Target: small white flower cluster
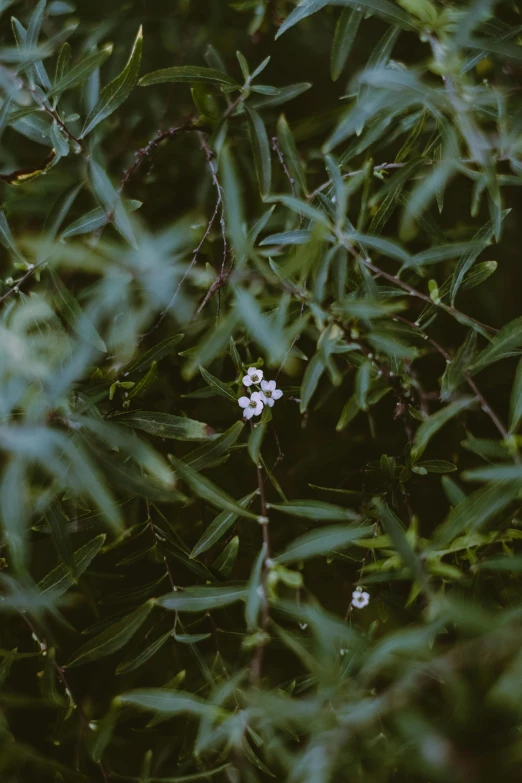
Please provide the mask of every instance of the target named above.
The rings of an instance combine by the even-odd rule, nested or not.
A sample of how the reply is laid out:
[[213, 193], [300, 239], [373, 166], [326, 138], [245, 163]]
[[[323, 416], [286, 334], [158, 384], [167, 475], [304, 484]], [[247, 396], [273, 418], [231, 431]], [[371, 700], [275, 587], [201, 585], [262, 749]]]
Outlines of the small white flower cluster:
[[369, 603], [370, 597], [369, 593], [360, 588], [352, 592], [352, 599], [351, 603], [353, 607], [361, 609], [366, 607]]
[[244, 410], [243, 415], [245, 419], [249, 419], [256, 415], [260, 415], [265, 404], [272, 408], [275, 401], [281, 398], [284, 394], [281, 390], [276, 388], [276, 381], [272, 380], [268, 381], [263, 379], [263, 371], [251, 366], [242, 380], [243, 386], [248, 387], [255, 385], [260, 385], [262, 391], [254, 391], [250, 397], [244, 396], [240, 397], [238, 401], [239, 406]]

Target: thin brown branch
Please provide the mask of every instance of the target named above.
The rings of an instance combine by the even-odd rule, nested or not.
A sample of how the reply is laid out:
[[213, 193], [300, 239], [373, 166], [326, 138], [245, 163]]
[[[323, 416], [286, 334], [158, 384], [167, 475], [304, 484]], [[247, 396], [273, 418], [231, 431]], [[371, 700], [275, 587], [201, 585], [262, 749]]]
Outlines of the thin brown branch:
[[288, 180], [293, 196], [296, 197], [297, 195], [295, 184], [295, 180], [292, 176], [289, 170], [287, 165], [282, 151], [280, 148], [277, 137], [275, 136], [271, 138], [272, 144], [272, 149], [277, 155], [282, 168]]
[[[266, 633], [267, 628], [270, 620], [267, 590], [267, 586], [270, 562], [270, 540], [268, 528], [269, 524], [268, 509], [266, 499], [262, 468], [259, 464], [256, 468], [258, 484], [258, 492], [260, 500], [260, 507], [261, 515], [260, 520], [263, 533], [263, 544], [265, 553], [261, 583], [263, 594], [263, 600], [260, 625], [261, 630]], [[250, 667], [250, 680], [253, 684], [261, 678], [265, 644], [266, 640], [263, 638], [257, 646], [255, 654]], [[251, 420], [250, 425], [252, 431], [254, 426]]]
[[[71, 704], [76, 710], [82, 729], [85, 733], [90, 733], [91, 729], [89, 720], [81, 704], [75, 699], [63, 667], [57, 661], [53, 650], [51, 657], [51, 661], [59, 679], [63, 685]], [[41, 637], [36, 628], [25, 612], [21, 612], [21, 616], [31, 631], [33, 636], [39, 647], [42, 656], [46, 657], [49, 653], [49, 647], [48, 642]], [[108, 773], [102, 761], [98, 761], [97, 764], [104, 781], [108, 783]]]
[[158, 130], [153, 138], [143, 147], [138, 150], [134, 153], [134, 161], [132, 165], [124, 171], [119, 188], [120, 194], [125, 188], [131, 179], [146, 159], [150, 159], [161, 143], [166, 140], [171, 140], [178, 136], [180, 133], [198, 130], [191, 121], [183, 125], [175, 127], [171, 127], [166, 130]]
[[[347, 241], [345, 245], [350, 252], [378, 276], [382, 277], [408, 293], [408, 294], [428, 303], [431, 305], [435, 304], [430, 297], [414, 288], [397, 276], [386, 272], [381, 269], [374, 264], [367, 258], [362, 257]], [[491, 334], [496, 334], [498, 330], [471, 317], [461, 312], [452, 306], [441, 302], [435, 305], [457, 319], [464, 319], [473, 324], [482, 330]]]
[[29, 267], [25, 274], [16, 282], [14, 286], [1, 296], [0, 297], [0, 305], [8, 298], [12, 295], [20, 292], [20, 287], [35, 273], [37, 269], [41, 268], [47, 261], [41, 261], [37, 263], [29, 265]]
[[[509, 439], [509, 433], [498, 416], [494, 411], [473, 379], [468, 371], [464, 375], [466, 383], [473, 392], [478, 403], [483, 411], [490, 419], [504, 440]], [[401, 316], [395, 315], [394, 320], [401, 322], [415, 330], [426, 339], [445, 360], [447, 363], [452, 360], [451, 354], [444, 349], [441, 345], [432, 338], [419, 326], [415, 323], [408, 320]], [[518, 462], [520, 458], [516, 455], [514, 460]]]

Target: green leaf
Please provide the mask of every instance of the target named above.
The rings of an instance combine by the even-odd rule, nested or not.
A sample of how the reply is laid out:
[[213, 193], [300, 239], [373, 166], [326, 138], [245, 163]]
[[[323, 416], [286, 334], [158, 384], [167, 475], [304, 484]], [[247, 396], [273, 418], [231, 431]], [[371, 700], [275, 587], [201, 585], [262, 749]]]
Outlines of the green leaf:
[[226, 511], [234, 513], [248, 518], [257, 520], [257, 515], [248, 511], [237, 502], [209, 480], [198, 473], [191, 467], [169, 454], [169, 458], [178, 476], [185, 481], [194, 493], [211, 504]]
[[479, 530], [491, 519], [495, 517], [509, 505], [517, 496], [522, 489], [522, 480], [512, 482], [497, 482], [486, 485], [480, 489], [468, 496], [452, 509], [444, 522], [437, 529], [432, 540], [432, 548], [439, 548], [444, 546], [466, 531]]
[[261, 583], [262, 575], [267, 553], [267, 547], [264, 542], [252, 568], [248, 585], [245, 606], [245, 617], [248, 631], [251, 632], [257, 627], [257, 622], [262, 603], [267, 600]]
[[252, 461], [256, 467], [259, 463], [260, 455], [260, 450], [267, 426], [265, 422], [259, 422], [254, 425], [248, 440], [248, 452]]
[[[219, 172], [223, 193], [226, 223], [226, 233], [236, 254], [236, 267], [243, 265], [246, 259], [247, 247], [247, 242], [244, 230], [244, 219], [243, 194], [234, 157], [228, 145], [225, 144], [219, 158]], [[207, 363], [200, 360], [201, 365]], [[227, 334], [227, 340], [231, 336]]]
[[258, 98], [251, 97], [248, 102], [249, 107], [256, 110], [262, 110], [275, 107], [283, 104], [297, 97], [312, 87], [311, 82], [302, 82], [288, 85], [278, 88], [278, 93], [275, 95], [265, 95]]
[[390, 537], [398, 554], [399, 554], [405, 566], [409, 568], [413, 576], [421, 585], [426, 586], [427, 580], [420, 561], [414, 551], [406, 536], [406, 532], [402, 523], [390, 507], [379, 498], [375, 498], [374, 502], [377, 512], [386, 531]]
[[467, 273], [462, 283], [462, 290], [469, 290], [479, 285], [489, 278], [498, 268], [498, 263], [493, 260], [477, 263], [472, 270]]
[[63, 240], [70, 237], [92, 232], [106, 225], [109, 221], [106, 211], [102, 207], [97, 207], [73, 222], [63, 231], [60, 238]]
[[310, 230], [291, 230], [271, 235], [260, 242], [260, 246], [269, 245], [299, 245], [308, 244], [312, 238], [313, 234]]
[[79, 648], [67, 664], [68, 668], [91, 662], [112, 654], [126, 645], [143, 624], [156, 604], [156, 599], [151, 599], [142, 606], [95, 637]]
[[476, 400], [471, 397], [464, 397], [450, 404], [433, 414], [427, 419], [421, 423], [415, 434], [412, 450], [412, 459], [416, 460], [421, 456], [432, 437], [447, 423], [453, 418], [471, 406]]
[[193, 634], [176, 634], [175, 632], [174, 637], [175, 641], [182, 644], [186, 644], [191, 645], [203, 641], [211, 636], [211, 633]]
[[295, 500], [280, 504], [270, 504], [270, 508], [292, 516], [319, 521], [354, 521], [360, 518], [353, 510], [343, 508], [330, 504], [314, 500]]
[[347, 401], [344, 406], [336, 426], [336, 431], [340, 432], [347, 427], [356, 416], [360, 409], [354, 394]]
[[518, 572], [522, 571], [522, 555], [514, 555], [508, 556], [504, 555], [488, 559], [474, 564], [474, 568], [494, 571], [511, 572]]
[[27, 263], [25, 259], [16, 246], [7, 221], [4, 211], [0, 209], [0, 244], [12, 253], [21, 262]]
[[338, 5], [358, 8], [366, 12], [374, 13], [391, 24], [404, 29], [412, 29], [413, 24], [409, 15], [394, 3], [389, 0], [360, 0], [329, 0], [329, 5]]
[[[478, 257], [481, 251], [480, 243], [484, 243], [484, 247], [488, 244], [494, 235], [495, 229], [492, 221], [490, 221], [484, 226], [474, 235], [473, 240], [478, 242], [477, 248], [463, 254], [458, 263], [453, 274], [451, 284], [450, 297], [452, 306], [454, 305], [456, 296], [459, 289], [463, 282], [466, 275]], [[502, 220], [506, 217], [510, 210], [506, 210], [501, 213]]]
[[[38, 589], [42, 592], [51, 592], [57, 597], [63, 595], [68, 589], [74, 585], [76, 581], [67, 565], [62, 563], [46, 575], [38, 584]], [[73, 553], [74, 561], [74, 566], [76, 579], [87, 570], [92, 561], [101, 550], [106, 539], [105, 533], [95, 537], [90, 541], [78, 549]]]
[[237, 404], [237, 398], [228, 385], [227, 385], [211, 374], [201, 366], [199, 366], [200, 373], [207, 384], [219, 395]]
[[218, 710], [215, 706], [208, 704], [189, 693], [167, 689], [155, 688], [148, 689], [137, 689], [116, 697], [116, 704], [130, 705], [142, 709], [168, 715], [175, 715], [188, 713], [200, 716], [215, 716]]
[[58, 503], [51, 505], [45, 516], [46, 520], [49, 526], [55, 547], [59, 556], [70, 571], [74, 579], [76, 579], [75, 561], [72, 546], [68, 522], [62, 511]]
[[355, 379], [355, 386], [354, 397], [358, 408], [363, 411], [368, 411], [368, 396], [371, 386], [372, 365], [370, 360], [366, 360], [362, 362], [357, 371]]
[[522, 419], [522, 358], [518, 363], [513, 386], [511, 392], [510, 401], [509, 432], [512, 433], [516, 431], [520, 422]]
[[372, 528], [366, 527], [347, 528], [340, 526], [327, 526], [317, 530], [313, 530], [297, 538], [279, 555], [273, 558], [276, 563], [283, 564], [290, 563], [329, 553], [344, 548], [356, 540], [367, 536], [372, 532]]
[[409, 266], [413, 259], [403, 248], [396, 243], [381, 237], [360, 234], [357, 232], [350, 232], [347, 236], [348, 239], [358, 242], [364, 248], [369, 248], [376, 251], [382, 255], [402, 262], [405, 267]]
[[477, 258], [483, 249], [487, 246], [487, 242], [483, 240], [473, 240], [468, 242], [463, 242], [449, 243], [431, 247], [428, 249], [420, 252], [413, 256], [407, 266], [411, 268], [431, 264], [438, 263], [453, 258], [464, 253], [475, 253]]
[[172, 632], [170, 631], [155, 640], [137, 653], [133, 653], [125, 657], [118, 665], [116, 669], [116, 675], [122, 675], [127, 674], [137, 669], [149, 660], [162, 648], [169, 638], [172, 638]]
[[253, 109], [245, 106], [247, 114], [250, 139], [253, 151], [255, 167], [261, 196], [264, 200], [270, 191], [271, 179], [271, 160], [269, 140], [263, 121], [258, 113]]
[[54, 270], [50, 268], [49, 272], [56, 292], [53, 298], [56, 307], [64, 319], [76, 333], [80, 337], [99, 351], [105, 353], [107, 352], [107, 347], [95, 328], [75, 298], [62, 282], [58, 275]]
[[17, 572], [25, 573], [27, 567], [28, 547], [28, 534], [31, 511], [29, 501], [29, 487], [26, 475], [27, 467], [24, 459], [18, 455], [13, 455], [4, 467], [0, 489], [0, 518], [2, 522], [3, 536], [8, 548], [12, 565]]
[[212, 568], [226, 578], [230, 574], [237, 559], [239, 548], [239, 536], [235, 535], [212, 564]]
[[276, 41], [285, 32], [300, 21], [325, 8], [328, 4], [330, 0], [307, 0], [309, 1], [300, 3], [289, 15], [280, 27], [275, 37]]
[[141, 372], [148, 368], [154, 362], [158, 362], [171, 351], [170, 350], [182, 340], [184, 336], [183, 334], [178, 334], [166, 338], [155, 345], [144, 354], [139, 359], [129, 366], [124, 375], [125, 377], [134, 372]]
[[476, 331], [472, 329], [468, 334], [465, 341], [454, 356], [447, 365], [441, 383], [441, 399], [446, 400], [450, 398], [453, 393], [464, 381], [475, 351], [477, 339], [477, 335]]
[[237, 287], [235, 293], [237, 309], [248, 331], [257, 344], [264, 349], [273, 363], [280, 361], [284, 358], [287, 344], [281, 329], [278, 324], [268, 318], [261, 310], [257, 301], [246, 289]]
[[194, 586], [157, 598], [157, 605], [172, 611], [189, 612], [204, 612], [221, 608], [241, 600], [246, 600], [248, 590], [243, 586]]
[[281, 203], [299, 215], [305, 217], [322, 225], [328, 226], [329, 222], [324, 212], [312, 206], [306, 202], [295, 197], [285, 194], [276, 195], [266, 199], [267, 203], [277, 202]]
[[132, 226], [120, 196], [114, 188], [108, 176], [98, 163], [91, 159], [89, 162], [89, 172], [91, 184], [95, 195], [106, 212], [108, 219], [112, 221], [118, 230], [131, 246], [135, 249], [138, 247], [133, 233]]
[[64, 42], [60, 50], [57, 61], [54, 80], [56, 84], [63, 78], [70, 68], [72, 59], [72, 50], [70, 45], [68, 42]]
[[291, 184], [300, 188], [305, 194], [307, 191], [305, 177], [302, 164], [300, 159], [292, 132], [284, 114], [280, 114], [277, 123], [277, 139], [282, 151], [285, 162], [289, 170], [293, 180]]
[[363, 18], [363, 11], [356, 7], [353, 8], [347, 7], [341, 12], [336, 26], [334, 38], [331, 51], [330, 69], [332, 80], [336, 81], [342, 73], [349, 55], [352, 49], [358, 30], [360, 23]]
[[89, 55], [83, 60], [68, 70], [58, 82], [57, 81], [48, 93], [48, 97], [60, 94], [86, 80], [89, 75], [97, 68], [101, 66], [111, 54], [113, 49], [112, 44], [107, 44], [99, 51]]
[[213, 438], [202, 446], [192, 451], [184, 457], [184, 462], [196, 471], [201, 470], [214, 464], [224, 455], [229, 453], [232, 447], [237, 441], [244, 427], [244, 423], [240, 420], [232, 425], [228, 430]]
[[149, 411], [138, 411], [121, 414], [117, 418], [118, 422], [158, 437], [186, 441], [193, 441], [208, 440], [211, 433], [209, 426], [202, 422], [165, 413]]
[[510, 463], [502, 463], [498, 464], [481, 467], [466, 471], [462, 475], [463, 479], [469, 481], [510, 481], [522, 479], [522, 465]]
[[428, 473], [443, 473], [443, 474], [456, 471], [457, 467], [453, 463], [443, 460], [427, 460], [425, 461], [417, 462], [413, 468], [414, 472], [419, 472], [415, 469], [421, 469], [421, 471]]
[[120, 74], [103, 89], [97, 102], [86, 119], [80, 137], [83, 138], [90, 132], [103, 120], [115, 111], [129, 96], [137, 83], [141, 60], [143, 37], [142, 26], [140, 26], [128, 62]]
[[515, 355], [522, 346], [522, 318], [517, 318], [506, 325], [494, 336], [489, 344], [483, 351], [479, 353], [472, 365], [468, 368], [471, 374], [476, 374], [492, 364], [503, 359]]
[[300, 393], [300, 412], [304, 413], [307, 409], [311, 399], [316, 390], [320, 380], [325, 370], [326, 366], [321, 354], [318, 351], [307, 364], [303, 378]]
[[195, 66], [176, 66], [155, 71], [143, 76], [139, 81], [139, 85], [144, 87], [160, 83], [170, 82], [181, 83], [201, 83], [237, 86], [235, 80], [230, 77], [225, 73], [214, 69]]

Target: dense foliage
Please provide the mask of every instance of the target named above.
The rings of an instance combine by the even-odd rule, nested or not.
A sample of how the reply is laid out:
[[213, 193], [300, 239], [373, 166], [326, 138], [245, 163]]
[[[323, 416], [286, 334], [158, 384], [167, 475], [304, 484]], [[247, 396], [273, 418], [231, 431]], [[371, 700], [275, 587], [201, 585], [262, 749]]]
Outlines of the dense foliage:
[[522, 773], [522, 523], [522, 330], [519, 222], [522, 175], [522, 12], [512, 0], [234, 0], [104, 3], [99, 0], [0, 0], [0, 190], [0, 778], [3, 783], [132, 780], [319, 783], [442, 783], [519, 781]]

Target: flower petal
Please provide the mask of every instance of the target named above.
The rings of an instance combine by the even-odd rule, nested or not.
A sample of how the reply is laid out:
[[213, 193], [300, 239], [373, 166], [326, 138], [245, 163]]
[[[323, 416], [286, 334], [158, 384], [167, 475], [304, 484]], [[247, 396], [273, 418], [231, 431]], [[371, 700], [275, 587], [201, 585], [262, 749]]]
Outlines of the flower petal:
[[274, 380], [270, 380], [272, 381], [268, 381], [268, 385], [267, 388], [272, 391], [276, 389], [276, 381]]
[[253, 408], [249, 406], [244, 411], [244, 418], [248, 420], [249, 419], [254, 415], [254, 408]]
[[247, 375], [243, 377], [242, 382], [244, 386], [248, 386], [252, 385], [253, 382], [249, 375]]
[[263, 404], [260, 400], [254, 409], [251, 409], [256, 416], [260, 414], [263, 410]]
[[276, 389], [272, 391], [272, 397], [274, 400], [278, 400], [279, 399], [283, 396], [283, 392], [279, 389]]
[[262, 392], [254, 391], [251, 396], [251, 400], [257, 402], [261, 401], [262, 403], [264, 400], [264, 396]]
[[238, 399], [238, 403], [241, 408], [246, 408], [249, 406], [250, 402], [250, 398], [246, 396], [243, 396]]
[[274, 405], [274, 399], [271, 397], [266, 399], [266, 403], [269, 407], [273, 407]]
[[270, 382], [269, 382], [265, 380], [261, 380], [261, 389], [264, 391], [270, 388]]

